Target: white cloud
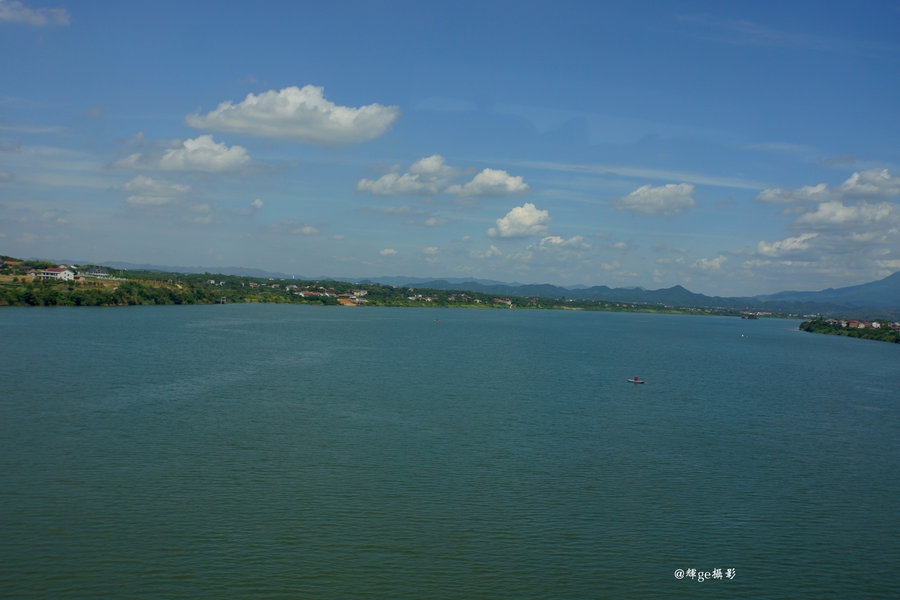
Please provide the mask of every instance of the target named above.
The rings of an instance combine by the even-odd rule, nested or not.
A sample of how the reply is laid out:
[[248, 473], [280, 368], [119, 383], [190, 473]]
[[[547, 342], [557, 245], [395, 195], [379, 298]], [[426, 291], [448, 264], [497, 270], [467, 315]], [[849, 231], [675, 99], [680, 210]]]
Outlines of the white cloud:
[[273, 225], [269, 226], [268, 230], [273, 233], [282, 235], [301, 236], [312, 236], [317, 235], [321, 232], [314, 227], [293, 219], [289, 219]]
[[96, 106], [83, 113], [82, 117], [89, 119], [99, 119], [103, 114], [104, 110], [102, 106]]
[[375, 180], [361, 179], [357, 185], [357, 191], [382, 196], [405, 195], [434, 195], [443, 192], [461, 197], [473, 198], [487, 196], [502, 196], [526, 192], [530, 189], [520, 176], [511, 176], [506, 171], [486, 168], [479, 173], [469, 182], [463, 185], [456, 184], [447, 187], [451, 180], [460, 174], [460, 169], [447, 165], [443, 157], [437, 154], [417, 160], [406, 173], [394, 172], [386, 174]]
[[797, 215], [790, 226], [795, 232], [795, 236], [771, 243], [760, 241], [744, 267], [750, 268], [763, 267], [770, 270], [780, 268], [789, 276], [806, 277], [810, 269], [834, 277], [845, 276], [851, 273], [861, 276], [875, 278], [885, 276], [880, 261], [897, 259], [900, 240], [900, 205], [893, 198], [900, 195], [900, 179], [891, 176], [887, 169], [871, 169], [855, 173], [841, 184], [830, 188], [825, 184], [794, 189], [771, 189], [762, 191], [756, 199], [765, 202], [794, 203], [785, 213]]
[[512, 176], [504, 170], [485, 168], [470, 181], [464, 185], [454, 185], [447, 188], [447, 193], [465, 197], [490, 196], [503, 196], [527, 192], [530, 189], [521, 176]]
[[900, 178], [892, 177], [887, 169], [873, 169], [865, 171], [856, 172], [838, 188], [843, 197], [883, 198], [890, 198], [900, 195]]
[[421, 159], [412, 164], [408, 171], [401, 175], [397, 173], [389, 173], [376, 180], [362, 179], [357, 183], [357, 191], [370, 193], [375, 195], [386, 196], [410, 194], [417, 195], [430, 195], [438, 193], [459, 170], [445, 164], [445, 159], [441, 156], [436, 154]]
[[656, 169], [619, 165], [597, 164], [558, 163], [546, 161], [514, 161], [517, 166], [534, 169], [544, 169], [553, 171], [592, 174], [606, 176], [610, 175], [645, 180], [670, 180], [674, 179], [701, 185], [720, 187], [757, 190], [765, 185], [757, 181], [720, 177], [681, 171]]
[[545, 233], [550, 220], [549, 211], [537, 209], [534, 204], [525, 203], [521, 206], [513, 208], [506, 216], [496, 220], [497, 227], [489, 229], [487, 233], [490, 237], [510, 238], [540, 236]]
[[423, 253], [427, 255], [433, 255], [437, 254], [439, 250], [438, 249], [437, 247], [427, 247], [423, 249]]
[[804, 186], [798, 189], [790, 189], [774, 188], [766, 189], [759, 193], [755, 200], [766, 203], [777, 204], [816, 202], [826, 201], [833, 195], [828, 190], [826, 184], [821, 183], [814, 186]]
[[844, 229], [856, 227], [895, 226], [900, 222], [900, 205], [891, 202], [869, 203], [864, 201], [854, 205], [846, 205], [840, 201], [830, 201], [818, 205], [815, 210], [804, 214], [798, 217], [794, 224], [810, 228], [826, 229], [838, 227]]
[[54, 25], [68, 25], [70, 16], [67, 10], [62, 8], [42, 8], [32, 9], [25, 6], [18, 0], [0, 0], [0, 21], [19, 23], [40, 27]]
[[477, 259], [485, 259], [502, 257], [503, 255], [502, 251], [498, 248], [492, 244], [487, 251], [482, 252], [474, 250], [469, 252], [469, 257]]
[[548, 236], [543, 238], [539, 243], [539, 247], [544, 248], [569, 248], [586, 249], [591, 246], [583, 242], [583, 236], [576, 235], [569, 239], [565, 239], [560, 236]]
[[214, 219], [214, 209], [209, 203], [205, 203], [195, 205], [190, 208], [190, 211], [198, 214], [198, 216], [187, 219], [193, 222], [204, 224], [210, 224]]
[[521, 259], [528, 262], [535, 267], [542, 265], [556, 265], [567, 263], [570, 268], [576, 265], [583, 266], [585, 258], [591, 246], [585, 243], [582, 236], [577, 235], [567, 239], [557, 236], [545, 236], [539, 242], [529, 245], [524, 253], [520, 254]]
[[264, 206], [264, 202], [260, 199], [256, 197], [248, 207], [246, 207], [239, 212], [239, 214], [244, 216], [251, 215], [259, 211]]
[[411, 205], [393, 205], [395, 206], [373, 207], [366, 207], [368, 211], [374, 212], [385, 215], [397, 217], [410, 217], [418, 214], [418, 209]]
[[393, 256], [397, 254], [397, 252], [395, 249], [387, 248], [382, 250], [378, 253], [382, 256]]
[[134, 153], [114, 163], [113, 167], [124, 168], [175, 171], [230, 172], [239, 170], [250, 165], [252, 161], [245, 148], [236, 145], [229, 148], [223, 143], [214, 141], [212, 135], [201, 135], [194, 139], [187, 139], [182, 142], [176, 141], [176, 147], [167, 149], [161, 154], [150, 154]]
[[717, 258], [711, 259], [703, 258], [695, 261], [694, 266], [695, 267], [705, 271], [716, 271], [720, 269], [723, 263], [727, 261], [727, 257], [720, 255]]
[[216, 109], [205, 115], [200, 115], [198, 111], [186, 117], [185, 122], [192, 127], [217, 131], [319, 144], [336, 145], [362, 142], [377, 138], [384, 134], [400, 113], [397, 106], [385, 106], [375, 103], [355, 108], [337, 105], [325, 99], [322, 87], [307, 85], [302, 88], [294, 86], [285, 88], [279, 91], [271, 90], [258, 95], [248, 94], [244, 101], [237, 104], [228, 101], [220, 103]]
[[156, 206], [170, 203], [180, 198], [190, 191], [190, 187], [185, 185], [173, 184], [156, 180], [142, 175], [138, 175], [118, 188], [117, 190], [130, 194], [125, 201], [135, 206]]
[[808, 249], [810, 240], [820, 235], [816, 233], [805, 233], [798, 236], [789, 238], [769, 244], [763, 241], [758, 242], [756, 253], [761, 255], [771, 257], [777, 257], [789, 253]]
[[893, 199], [900, 194], [900, 179], [891, 176], [887, 169], [871, 169], [855, 173], [839, 185], [830, 188], [825, 184], [794, 189], [765, 189], [756, 199], [765, 202], [794, 203], [785, 213], [797, 215], [790, 226], [795, 235], [772, 243], [759, 241], [744, 264], [745, 269], [764, 269], [767, 275], [776, 274], [796, 280], [808, 280], [811, 273], [837, 281], [848, 276], [876, 279], [886, 275], [890, 262], [900, 258], [900, 205]]
[[69, 223], [69, 221], [64, 214], [58, 211], [54, 210], [47, 210], [42, 213], [40, 217], [41, 221], [63, 224]]
[[441, 226], [447, 223], [446, 219], [433, 216], [426, 219], [422, 224], [427, 227], [436, 227]]
[[894, 197], [900, 195], [900, 178], [892, 177], [887, 169], [871, 169], [866, 171], [856, 172], [840, 185], [830, 190], [826, 183], [820, 183], [814, 186], [805, 186], [795, 189], [772, 188], [763, 190], [756, 198], [757, 201], [775, 204], [789, 204], [838, 201], [846, 199], [862, 198], [869, 199], [882, 199]]
[[612, 205], [615, 209], [645, 214], [663, 214], [667, 216], [672, 216], [685, 211], [693, 207], [695, 203], [692, 197], [694, 185], [686, 183], [670, 184], [654, 187], [648, 184], [641, 187], [627, 195], [613, 201]]
[[159, 162], [159, 168], [166, 170], [190, 170], [214, 172], [234, 171], [250, 162], [250, 158], [244, 148], [240, 146], [233, 146], [229, 148], [223, 143], [216, 143], [211, 135], [202, 135], [194, 139], [185, 140], [181, 148], [170, 149], [165, 152]]

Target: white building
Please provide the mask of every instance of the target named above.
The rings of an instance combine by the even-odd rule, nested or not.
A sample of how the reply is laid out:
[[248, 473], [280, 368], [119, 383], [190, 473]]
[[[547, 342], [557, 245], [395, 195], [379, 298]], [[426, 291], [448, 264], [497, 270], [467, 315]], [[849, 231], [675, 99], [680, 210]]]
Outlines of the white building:
[[56, 268], [50, 268], [41, 270], [36, 272], [35, 278], [40, 279], [54, 279], [70, 281], [75, 279], [75, 273], [67, 268], [58, 267]]

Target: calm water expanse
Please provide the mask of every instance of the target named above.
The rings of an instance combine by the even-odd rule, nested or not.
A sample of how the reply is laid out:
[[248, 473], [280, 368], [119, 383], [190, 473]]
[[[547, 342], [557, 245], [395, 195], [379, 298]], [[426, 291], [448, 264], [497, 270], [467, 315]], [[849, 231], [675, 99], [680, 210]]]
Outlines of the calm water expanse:
[[[798, 332], [796, 321], [561, 311], [351, 308], [274, 305], [0, 309], [0, 596], [14, 598], [435, 598], [900, 598], [900, 345]], [[625, 381], [637, 375], [650, 383], [636, 386]]]

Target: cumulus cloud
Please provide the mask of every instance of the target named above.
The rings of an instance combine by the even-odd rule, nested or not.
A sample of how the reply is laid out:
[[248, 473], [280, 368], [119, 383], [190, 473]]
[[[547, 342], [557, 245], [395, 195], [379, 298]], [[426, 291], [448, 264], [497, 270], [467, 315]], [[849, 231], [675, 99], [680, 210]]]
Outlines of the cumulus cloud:
[[875, 279], [887, 275], [892, 261], [900, 260], [900, 205], [895, 199], [900, 193], [900, 179], [891, 176], [887, 169], [872, 169], [854, 173], [841, 184], [830, 187], [823, 183], [794, 189], [772, 188], [759, 193], [757, 201], [789, 205], [785, 213], [795, 215], [790, 227], [794, 232], [792, 236], [773, 242], [759, 241], [743, 266], [748, 269], [765, 268], [767, 273], [778, 272], [801, 279], [813, 272], [836, 278], [851, 275]]
[[773, 243], [759, 242], [744, 266], [750, 267], [796, 269], [813, 267], [824, 273], [850, 273], [873, 278], [885, 276], [883, 262], [899, 259], [898, 250], [900, 242], [900, 205], [893, 199], [900, 195], [900, 179], [891, 176], [887, 169], [871, 169], [854, 173], [842, 183], [829, 188], [825, 183], [793, 189], [773, 188], [760, 193], [756, 199], [763, 202], [788, 204], [789, 208], [784, 213], [797, 215], [790, 226], [796, 235]]
[[389, 248], [386, 248], [381, 250], [380, 249], [379, 254], [382, 256], [393, 256], [397, 254], [397, 250]]
[[530, 189], [520, 176], [511, 176], [506, 171], [487, 168], [478, 173], [469, 183], [449, 185], [452, 179], [460, 175], [460, 169], [446, 164], [445, 159], [441, 156], [436, 154], [416, 161], [405, 173], [401, 173], [399, 168], [374, 180], [363, 178], [357, 184], [357, 191], [380, 196], [407, 195], [433, 195], [443, 192], [463, 198], [473, 198], [491, 196], [497, 197], [526, 192]]
[[801, 250], [805, 250], [809, 248], [809, 241], [820, 234], [815, 233], [805, 233], [795, 237], [790, 237], [783, 240], [774, 242], [770, 244], [763, 241], [758, 242], [756, 253], [760, 255], [770, 257], [778, 257], [783, 255]]
[[216, 143], [211, 135], [202, 135], [194, 139], [185, 140], [181, 148], [168, 149], [159, 160], [159, 168], [166, 170], [191, 170], [215, 172], [231, 171], [236, 170], [250, 162], [250, 158], [245, 148], [238, 146], [227, 147], [224, 143]]
[[890, 198], [900, 195], [900, 178], [892, 177], [887, 169], [872, 169], [861, 172], [855, 172], [849, 179], [839, 186], [838, 190], [843, 197], [852, 198], [860, 197], [873, 199], [878, 198]]
[[612, 206], [617, 209], [635, 213], [650, 214], [660, 214], [671, 216], [681, 213], [693, 207], [695, 202], [692, 196], [695, 187], [691, 184], [682, 183], [680, 184], [670, 184], [654, 187], [650, 185], [644, 185], [627, 195], [613, 201]]
[[464, 185], [452, 185], [446, 191], [451, 194], [466, 197], [492, 196], [496, 197], [527, 192], [530, 189], [521, 176], [511, 176], [507, 171], [485, 168], [470, 181]]
[[388, 173], [376, 180], [362, 179], [357, 183], [357, 191], [381, 196], [404, 195], [430, 195], [437, 194], [459, 170], [446, 164], [442, 156], [436, 154], [421, 159], [412, 164], [408, 171], [402, 174], [394, 173]]
[[156, 206], [168, 204], [182, 197], [190, 191], [190, 186], [169, 183], [152, 179], [143, 175], [139, 175], [118, 188], [118, 190], [129, 194], [125, 201], [134, 206]]
[[0, 22], [8, 22], [17, 23], [39, 27], [57, 25], [68, 25], [70, 16], [67, 10], [62, 8], [42, 8], [32, 9], [25, 6], [19, 0], [0, 0]]
[[339, 145], [363, 142], [377, 138], [384, 134], [399, 115], [399, 108], [375, 103], [355, 108], [337, 105], [323, 97], [324, 88], [306, 84], [302, 89], [295, 86], [285, 88], [279, 91], [271, 90], [258, 95], [250, 94], [238, 105], [227, 100], [205, 115], [196, 112], [187, 116], [185, 121], [188, 126], [209, 130], [327, 145]]
[[240, 170], [250, 165], [252, 161], [245, 148], [236, 145], [229, 148], [223, 143], [215, 142], [212, 135], [201, 135], [194, 139], [175, 142], [175, 146], [166, 150], [161, 154], [134, 153], [114, 163], [113, 167], [124, 168], [173, 171], [229, 172]]
[[544, 235], [550, 220], [549, 211], [537, 209], [534, 204], [525, 203], [521, 206], [513, 208], [503, 217], [496, 220], [497, 227], [489, 229], [487, 233], [489, 237], [511, 238], [528, 237]]

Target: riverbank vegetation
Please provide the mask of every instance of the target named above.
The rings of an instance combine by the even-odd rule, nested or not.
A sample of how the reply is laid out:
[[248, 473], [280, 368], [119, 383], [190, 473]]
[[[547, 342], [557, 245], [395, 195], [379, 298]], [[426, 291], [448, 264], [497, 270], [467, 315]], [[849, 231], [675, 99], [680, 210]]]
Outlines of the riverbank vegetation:
[[851, 337], [896, 343], [900, 343], [900, 333], [894, 323], [877, 321], [872, 322], [842, 321], [831, 319], [819, 318], [802, 322], [799, 327], [803, 331]]

